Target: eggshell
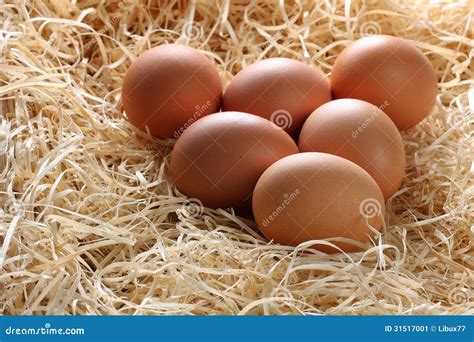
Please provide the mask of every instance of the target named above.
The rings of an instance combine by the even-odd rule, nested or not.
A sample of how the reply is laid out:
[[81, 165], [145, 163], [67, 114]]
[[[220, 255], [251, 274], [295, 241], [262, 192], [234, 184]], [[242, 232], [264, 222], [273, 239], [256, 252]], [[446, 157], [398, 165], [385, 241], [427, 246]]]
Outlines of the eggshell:
[[210, 115], [192, 124], [181, 136], [177, 141], [172, 151], [170, 167], [173, 180], [179, 190], [190, 197], [197, 198], [207, 207], [222, 208], [234, 207], [236, 208], [249, 207], [252, 193], [257, 180], [266, 168], [279, 159], [298, 152], [297, 145], [287, 133], [267, 120], [251, 114], [236, 112], [224, 112]]
[[399, 187], [403, 180], [406, 163], [406, 157], [402, 138], [396, 126], [384, 112], [375, 106], [367, 102], [355, 99], [339, 99], [322, 105], [312, 113], [303, 126], [299, 139], [299, 147], [301, 152], [323, 152], [340, 156], [357, 164], [367, 171], [376, 180], [386, 199], [393, 195]]
[[331, 77], [331, 90], [334, 98], [355, 98], [369, 102], [379, 107], [384, 103], [388, 103], [384, 111], [394, 122], [401, 131], [417, 124], [427, 116], [434, 105], [437, 92], [437, 80], [435, 72], [429, 60], [411, 43], [401, 38], [383, 35], [376, 35], [363, 38], [351, 44], [338, 55], [333, 67]]
[[185, 128], [200, 118], [219, 110], [222, 97], [222, 87], [218, 71], [212, 62], [205, 56], [193, 48], [177, 44], [169, 44], [156, 47], [147, 51], [134, 61], [126, 73], [123, 84], [122, 95], [123, 106], [130, 122], [144, 131], [147, 125], [152, 135], [161, 138], [177, 138]]
[[255, 63], [241, 70], [231, 81], [225, 91], [223, 98], [223, 111], [239, 111], [251, 113], [268, 119], [284, 129], [292, 136], [296, 136], [305, 120], [315, 108], [331, 100], [329, 83], [324, 74], [319, 70], [299, 61], [286, 58], [270, 58]]
[[[379, 230], [383, 222], [383, 214], [385, 210], [382, 193], [374, 180], [369, 174], [356, 164], [343, 158], [325, 153], [308, 152], [288, 156], [276, 162], [265, 171], [258, 181], [253, 194], [253, 212], [257, 223], [264, 235], [269, 239], [279, 244], [294, 246], [310, 240], [326, 239], [332, 242], [346, 252], [358, 251], [360, 247], [347, 241], [337, 242], [334, 238], [341, 237], [367, 243], [373, 234], [368, 225], [370, 225]], [[315, 244], [314, 248], [330, 253], [338, 251], [336, 248], [322, 244]]]

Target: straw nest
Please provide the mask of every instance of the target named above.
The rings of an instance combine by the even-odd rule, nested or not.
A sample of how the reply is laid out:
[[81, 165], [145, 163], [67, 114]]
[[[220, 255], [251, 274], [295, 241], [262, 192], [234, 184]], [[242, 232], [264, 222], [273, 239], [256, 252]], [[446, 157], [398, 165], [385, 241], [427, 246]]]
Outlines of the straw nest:
[[[0, 129], [0, 304], [3, 314], [243, 314], [474, 314], [474, 305], [471, 291], [473, 271], [473, 172], [474, 51], [472, 3], [453, 3], [446, 6], [373, 1], [356, 2], [346, 1], [248, 2], [162, 1], [113, 3], [90, 1], [13, 1], [0, 4], [0, 90], [1, 102]], [[254, 222], [237, 217], [232, 211], [203, 209], [177, 192], [169, 180], [168, 163], [173, 141], [160, 141], [138, 131], [125, 120], [120, 101], [122, 78], [131, 61], [146, 49], [164, 43], [177, 42], [198, 48], [217, 64], [225, 84], [243, 67], [259, 59], [282, 55], [304, 61], [329, 74], [336, 56], [351, 41], [376, 32], [408, 38], [431, 60], [439, 78], [439, 92], [433, 113], [418, 126], [403, 133], [409, 163], [402, 188], [388, 201], [384, 229], [377, 245], [363, 253], [326, 255], [302, 245], [296, 249], [269, 243], [259, 234]]]

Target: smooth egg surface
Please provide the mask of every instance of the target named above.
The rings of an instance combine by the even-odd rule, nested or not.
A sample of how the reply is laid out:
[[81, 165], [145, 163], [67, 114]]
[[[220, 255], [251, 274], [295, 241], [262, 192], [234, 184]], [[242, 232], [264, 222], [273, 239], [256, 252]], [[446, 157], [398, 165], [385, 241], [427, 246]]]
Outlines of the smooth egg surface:
[[324, 104], [312, 113], [303, 126], [299, 139], [299, 147], [301, 152], [323, 152], [340, 156], [357, 164], [367, 171], [376, 180], [386, 199], [393, 195], [401, 185], [404, 177], [406, 165], [406, 157], [402, 138], [396, 126], [386, 114], [377, 107], [367, 102], [355, 99], [339, 99]]
[[266, 118], [286, 130], [290, 135], [295, 136], [299, 133], [304, 121], [314, 109], [331, 100], [329, 83], [326, 77], [321, 71], [302, 62], [286, 58], [269, 58], [250, 65], [239, 72], [231, 81], [224, 92], [223, 101], [223, 111], [239, 111], [251, 113]]
[[331, 74], [331, 89], [334, 99], [345, 98], [354, 98], [366, 101], [380, 107], [386, 102], [384, 111], [392, 120], [401, 131], [417, 124], [427, 116], [434, 105], [437, 92], [437, 79], [436, 74], [429, 60], [410, 42], [401, 38], [384, 35], [374, 35], [357, 40], [342, 51], [336, 59]]
[[123, 106], [130, 122], [137, 127], [145, 131], [147, 126], [152, 135], [161, 138], [176, 138], [193, 122], [209, 114], [217, 112], [220, 108], [222, 96], [222, 87], [218, 71], [214, 64], [205, 56], [197, 50], [187, 46], [176, 44], [168, 44], [153, 48], [145, 52], [132, 63], [125, 76], [123, 84], [122, 95]]
[[[346, 252], [358, 251], [374, 236], [370, 226], [380, 230], [385, 209], [382, 193], [374, 180], [369, 174], [356, 164], [343, 158], [325, 153], [308, 152], [288, 156], [274, 163], [264, 172], [258, 181], [253, 194], [253, 211], [255, 219], [262, 232], [267, 238], [283, 245], [296, 246], [306, 241], [327, 239]], [[319, 243], [313, 247], [328, 253], [338, 252], [337, 248]], [[337, 238], [351, 239], [360, 242], [355, 244], [345, 241], [337, 241]]]
[[193, 124], [185, 131], [177, 141], [172, 152], [170, 166], [171, 174], [175, 184], [180, 191], [190, 197], [199, 199], [205, 206], [216, 208], [226, 208], [230, 207], [239, 208], [250, 207], [251, 196], [258, 178], [271, 164], [284, 157], [298, 152], [297, 146], [293, 139], [284, 131], [267, 120], [255, 115], [239, 112], [223, 112], [206, 116]]

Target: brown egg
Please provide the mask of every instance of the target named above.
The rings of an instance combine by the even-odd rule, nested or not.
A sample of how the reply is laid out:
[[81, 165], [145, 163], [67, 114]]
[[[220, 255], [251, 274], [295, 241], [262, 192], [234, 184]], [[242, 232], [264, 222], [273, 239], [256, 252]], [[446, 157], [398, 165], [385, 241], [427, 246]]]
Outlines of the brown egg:
[[152, 135], [161, 138], [177, 137], [192, 123], [202, 117], [218, 111], [220, 107], [222, 92], [222, 86], [217, 69], [209, 59], [198, 51], [190, 47], [176, 44], [168, 44], [159, 46], [148, 50], [132, 63], [125, 76], [123, 84], [122, 95], [123, 106], [130, 122], [137, 127], [144, 130], [147, 125]]
[[383, 35], [376, 35], [363, 38], [349, 45], [336, 59], [331, 76], [331, 90], [334, 98], [355, 98], [369, 102], [379, 107], [386, 103], [384, 110], [401, 131], [417, 124], [427, 116], [434, 105], [437, 92], [437, 80], [435, 72], [429, 60], [411, 43], [401, 38]]
[[[264, 235], [269, 239], [279, 244], [294, 246], [310, 240], [327, 239], [346, 252], [357, 251], [360, 247], [347, 241], [337, 242], [334, 238], [341, 237], [358, 241], [364, 244], [368, 242], [373, 234], [369, 226], [379, 229], [383, 222], [383, 214], [385, 210], [382, 193], [377, 184], [369, 174], [356, 164], [338, 156], [322, 153], [309, 152], [292, 155], [279, 160], [268, 168], [259, 179], [253, 194], [253, 212], [257, 223]], [[330, 253], [338, 251], [335, 247], [315, 243], [314, 248]]]
[[234, 207], [241, 208], [249, 205], [252, 193], [257, 180], [267, 167], [281, 158], [298, 152], [298, 148], [292, 138], [284, 131], [267, 120], [251, 114], [236, 112], [224, 112], [210, 115], [196, 122], [187, 129], [177, 141], [172, 152], [170, 168], [173, 180], [178, 189], [189, 197], [197, 198], [209, 207], [222, 208]]
[[284, 129], [292, 136], [296, 136], [305, 120], [315, 108], [331, 100], [329, 84], [324, 74], [319, 70], [299, 61], [286, 58], [269, 58], [255, 63], [245, 68], [236, 75], [226, 88], [223, 98], [223, 111], [239, 111], [251, 113], [268, 119]]
[[396, 126], [384, 112], [375, 106], [367, 102], [355, 99], [339, 99], [322, 105], [312, 113], [303, 126], [299, 139], [299, 147], [301, 152], [323, 152], [340, 156], [357, 164], [367, 171], [376, 180], [386, 199], [393, 195], [399, 187], [403, 180], [406, 163], [406, 158], [402, 138]]

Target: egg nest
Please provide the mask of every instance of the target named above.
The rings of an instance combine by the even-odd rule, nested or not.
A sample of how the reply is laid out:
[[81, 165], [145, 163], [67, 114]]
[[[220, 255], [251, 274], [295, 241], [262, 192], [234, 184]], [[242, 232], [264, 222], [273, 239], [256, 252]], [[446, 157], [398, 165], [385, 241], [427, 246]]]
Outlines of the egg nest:
[[[381, 1], [346, 1], [294, 2], [260, 1], [244, 2], [132, 1], [117, 3], [91, 0], [87, 1], [30, 1], [19, 4], [10, 0], [0, 5], [0, 89], [1, 103], [0, 126], [0, 309], [6, 315], [173, 314], [217, 315], [276, 314], [424, 314], [474, 314], [473, 286], [474, 158], [473, 146], [474, 74], [473, 6], [468, 2], [443, 5]], [[318, 67], [329, 75], [336, 56], [354, 39], [380, 33], [403, 37], [414, 43], [431, 61], [439, 80], [437, 101], [428, 119], [403, 133], [408, 165], [403, 185], [387, 203], [384, 228], [372, 248], [360, 253], [327, 255], [311, 248], [312, 242], [293, 248], [270, 243], [260, 234], [254, 222], [236, 216], [232, 210], [208, 209], [179, 193], [170, 181], [168, 166], [173, 140], [163, 141], [139, 131], [126, 121], [121, 104], [122, 79], [131, 61], [150, 47], [173, 42], [194, 46], [215, 62], [226, 85], [240, 69], [258, 60], [277, 56], [297, 59]]]

